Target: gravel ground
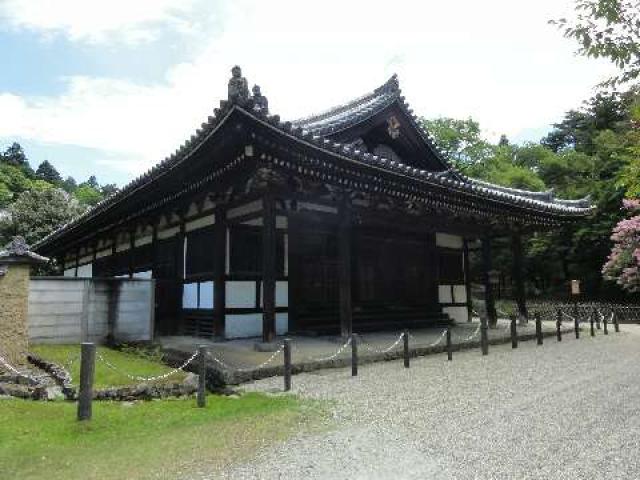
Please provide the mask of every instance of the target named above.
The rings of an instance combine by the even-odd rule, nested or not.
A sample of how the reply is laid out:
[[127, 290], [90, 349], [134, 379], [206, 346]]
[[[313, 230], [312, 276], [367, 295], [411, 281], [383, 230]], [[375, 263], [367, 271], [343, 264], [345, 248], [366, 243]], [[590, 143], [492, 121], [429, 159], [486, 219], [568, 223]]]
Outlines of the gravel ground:
[[[225, 471], [198, 478], [271, 479], [415, 479], [419, 478], [454, 479], [640, 479], [640, 460], [638, 453], [640, 438], [640, 326], [622, 325], [623, 333], [590, 338], [585, 328], [579, 341], [567, 334], [561, 344], [548, 337], [540, 348], [532, 341], [523, 343], [513, 352], [509, 345], [493, 346], [488, 357], [482, 357], [478, 350], [457, 353], [451, 363], [442, 355], [413, 359], [410, 369], [403, 369], [402, 360], [361, 366], [359, 377], [351, 378], [349, 369], [327, 370], [294, 376], [294, 393], [306, 398], [330, 400], [333, 416], [329, 430], [320, 433], [296, 436], [284, 443], [261, 451], [250, 463], [232, 466]], [[281, 391], [282, 378], [270, 378], [246, 385], [245, 390]]]

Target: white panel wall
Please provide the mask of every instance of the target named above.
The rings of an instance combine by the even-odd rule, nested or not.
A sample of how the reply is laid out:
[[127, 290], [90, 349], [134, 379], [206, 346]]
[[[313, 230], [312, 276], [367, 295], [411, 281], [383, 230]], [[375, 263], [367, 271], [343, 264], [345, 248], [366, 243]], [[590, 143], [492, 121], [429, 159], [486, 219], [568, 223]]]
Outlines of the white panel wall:
[[262, 335], [262, 313], [254, 313], [252, 314], [226, 315], [225, 332], [225, 337], [231, 339], [235, 338], [258, 337]]
[[63, 274], [63, 276], [68, 277], [75, 277], [75, 268], [69, 268], [71, 269], [66, 269]]
[[443, 308], [444, 313], [447, 313], [455, 322], [459, 323], [468, 322], [468, 311], [466, 306], [449, 306]]
[[90, 263], [91, 264], [82, 265], [78, 267], [78, 275], [76, 276], [83, 278], [90, 278], [93, 276], [92, 273], [92, 264]]
[[436, 233], [436, 245], [440, 247], [452, 248], [459, 249], [463, 249], [463, 239], [461, 236], [453, 235], [445, 233]]
[[206, 282], [201, 282], [199, 289], [199, 300], [200, 298], [199, 308], [204, 309], [212, 309], [214, 305], [213, 296], [214, 298], [214, 282], [210, 281]]
[[183, 308], [190, 309], [198, 309], [198, 283], [189, 283], [183, 285], [183, 295], [182, 304]]
[[451, 286], [449, 285], [439, 285], [438, 289], [439, 303], [453, 303], [453, 300], [451, 290]]
[[453, 293], [454, 303], [466, 303], [467, 301], [467, 289], [465, 285], [454, 285], [453, 288]]
[[226, 284], [226, 308], [255, 308], [256, 304], [256, 281], [228, 281]]

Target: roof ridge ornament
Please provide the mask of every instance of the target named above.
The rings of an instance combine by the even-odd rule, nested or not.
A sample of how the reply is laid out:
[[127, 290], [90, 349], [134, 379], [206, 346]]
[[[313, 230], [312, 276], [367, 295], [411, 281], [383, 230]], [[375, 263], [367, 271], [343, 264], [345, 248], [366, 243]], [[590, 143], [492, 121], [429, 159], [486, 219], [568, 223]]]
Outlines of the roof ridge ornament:
[[45, 263], [49, 261], [49, 259], [32, 252], [30, 247], [26, 242], [25, 238], [21, 236], [15, 236], [6, 246], [4, 250], [0, 251], [0, 264], [13, 263], [35, 264], [36, 263]]
[[247, 80], [242, 75], [241, 67], [237, 65], [231, 69], [232, 75], [228, 83], [228, 101], [233, 104], [234, 103], [242, 105], [246, 104], [249, 99], [249, 89]]
[[269, 111], [268, 106], [268, 101], [267, 97], [261, 94], [261, 90], [258, 85], [254, 85], [252, 89], [253, 97], [252, 95], [253, 106], [252, 108], [254, 112], [263, 115], [268, 115]]

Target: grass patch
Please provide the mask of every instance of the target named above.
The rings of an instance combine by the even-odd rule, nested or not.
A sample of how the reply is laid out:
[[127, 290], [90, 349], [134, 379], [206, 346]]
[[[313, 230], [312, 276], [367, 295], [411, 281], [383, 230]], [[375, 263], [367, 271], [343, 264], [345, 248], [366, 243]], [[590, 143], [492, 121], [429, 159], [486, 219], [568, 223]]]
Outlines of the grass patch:
[[[169, 372], [172, 368], [150, 357], [143, 357], [134, 353], [114, 350], [98, 346], [96, 351], [119, 370], [136, 376], [147, 377], [155, 377]], [[43, 358], [66, 368], [70, 371], [74, 384], [78, 384], [80, 368], [80, 345], [35, 345], [30, 349], [36, 354]], [[96, 358], [95, 382], [93, 386], [97, 389], [138, 384], [140, 381], [133, 380], [110, 368]], [[157, 381], [167, 383], [180, 382], [185, 378], [184, 372], [179, 372], [169, 377]], [[75, 359], [70, 366], [68, 362]]]
[[302, 403], [292, 396], [275, 397], [252, 393], [237, 398], [209, 395], [206, 408], [196, 408], [194, 399], [175, 399], [132, 403], [94, 402], [94, 417], [92, 421], [79, 423], [75, 419], [77, 404], [68, 402], [36, 402], [13, 399], [0, 401], [0, 463], [3, 477], [27, 479], [70, 479], [176, 478], [199, 472], [210, 472], [221, 466], [247, 457], [260, 446], [283, 439], [321, 412], [315, 404]]

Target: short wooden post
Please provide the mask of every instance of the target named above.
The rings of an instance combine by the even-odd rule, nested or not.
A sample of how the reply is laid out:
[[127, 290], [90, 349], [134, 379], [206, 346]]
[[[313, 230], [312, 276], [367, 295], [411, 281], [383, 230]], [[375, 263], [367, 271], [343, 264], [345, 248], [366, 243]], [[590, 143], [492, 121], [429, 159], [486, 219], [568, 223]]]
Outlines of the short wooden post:
[[519, 348], [518, 347], [517, 326], [516, 322], [517, 318], [515, 314], [512, 314], [511, 317], [510, 327], [511, 339], [511, 344], [513, 349]]
[[404, 356], [404, 365], [405, 369], [410, 367], [409, 346], [409, 333], [408, 329], [405, 329], [403, 334]]
[[614, 329], [616, 333], [619, 333], [620, 331], [618, 317], [617, 312], [614, 311], [616, 310], [612, 310], [613, 315]]
[[446, 334], [446, 341], [447, 357], [448, 361], [452, 361], [452, 344], [451, 331], [451, 327], [447, 327]]
[[557, 341], [560, 342], [562, 341], [562, 333], [561, 329], [562, 325], [562, 311], [558, 308], [556, 315], [556, 325], [557, 337]]
[[590, 334], [593, 338], [595, 336], [594, 319], [594, 312], [592, 311], [589, 318], [590, 322]]
[[578, 339], [580, 338], [580, 324], [578, 316], [575, 316], [574, 319], [574, 324], [575, 338]]
[[77, 417], [79, 421], [90, 420], [92, 416], [93, 382], [94, 384], [96, 347], [94, 343], [88, 342], [81, 343], [80, 383], [78, 395], [78, 406]]
[[205, 346], [202, 345], [198, 347], [198, 378], [197, 401], [197, 406], [201, 408], [205, 407], [206, 403], [206, 358], [207, 350]]
[[481, 335], [481, 351], [483, 356], [488, 355], [489, 348], [488, 341], [488, 322], [487, 317], [481, 316], [481, 325], [480, 329]]
[[601, 321], [600, 312], [598, 309], [594, 309], [594, 313], [596, 325], [597, 330], [601, 330]]
[[537, 345], [543, 345], [542, 325], [541, 322], [540, 313], [536, 311], [535, 316], [536, 335], [537, 341]]
[[291, 389], [292, 366], [291, 361], [291, 340], [287, 338], [288, 339], [284, 339], [284, 391], [290, 391]]
[[351, 338], [351, 354], [352, 354], [351, 358], [352, 376], [358, 376], [358, 354], [357, 335], [354, 333], [352, 333]]
[[605, 335], [608, 335], [608, 321], [605, 314], [602, 318], [603, 320], [603, 330]]

